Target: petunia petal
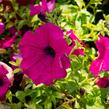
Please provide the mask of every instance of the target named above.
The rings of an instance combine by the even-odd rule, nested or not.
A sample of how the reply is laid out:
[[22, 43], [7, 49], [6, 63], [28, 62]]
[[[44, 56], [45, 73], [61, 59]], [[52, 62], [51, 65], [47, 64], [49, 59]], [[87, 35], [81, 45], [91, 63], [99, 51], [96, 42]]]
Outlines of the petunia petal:
[[97, 85], [101, 88], [105, 88], [109, 87], [109, 78], [98, 78], [96, 82]]
[[49, 44], [48, 43], [47, 36], [43, 34], [45, 33], [39, 30], [41, 29], [38, 29], [38, 31], [34, 33], [30, 31], [26, 32], [23, 37], [19, 45], [20, 49], [21, 48], [24, 46], [31, 46], [41, 49], [45, 47], [47, 47], [45, 46]]
[[102, 69], [106, 71], [109, 70], [109, 58], [108, 60], [109, 56], [109, 48], [107, 49], [105, 49], [105, 54], [103, 60], [103, 64]]
[[0, 99], [3, 95], [4, 97], [9, 88], [10, 84], [10, 82], [7, 77], [3, 76], [5, 77], [2, 77], [3, 81], [4, 82], [2, 87], [0, 87]]
[[36, 14], [39, 14], [41, 11], [41, 6], [40, 5], [36, 5], [36, 6], [32, 4], [30, 6], [30, 16], [32, 16]]
[[4, 23], [0, 22], [0, 34], [1, 34], [5, 31], [5, 27]]
[[[52, 66], [52, 71], [53, 73], [52, 74], [55, 79], [60, 79], [65, 77], [67, 73], [66, 72], [66, 71], [63, 67], [63, 65], [61, 61], [61, 58], [57, 55], [54, 60]], [[65, 65], [64, 67], [66, 67]]]
[[99, 76], [98, 75], [100, 72], [102, 68], [103, 62], [103, 60], [97, 59], [95, 60], [91, 63], [90, 69], [91, 73], [95, 76]]
[[[45, 55], [42, 49], [39, 49], [31, 46], [25, 47], [25, 46], [21, 48], [21, 49], [23, 60], [21, 64], [21, 67], [24, 69], [29, 69], [29, 67], [30, 67], [35, 63], [36, 63], [42, 59], [44, 59], [42, 58], [46, 56]], [[31, 51], [31, 52], [30, 53], [30, 51]]]
[[75, 49], [73, 53], [74, 55], [79, 56], [79, 55], [84, 56], [84, 50], [82, 49]]
[[47, 2], [48, 12], [52, 12], [55, 7], [55, 0], [49, 0], [51, 1]]
[[42, 0], [41, 4], [42, 2], [41, 9], [41, 13], [43, 13], [43, 14], [47, 12], [48, 10], [47, 4], [47, 0]]
[[[63, 54], [63, 50], [65, 53], [66, 48], [67, 50], [68, 45], [64, 38], [63, 32], [59, 27], [54, 25], [55, 24], [47, 23], [46, 24], [38, 28], [35, 32], [36, 32], [38, 36], [41, 36], [38, 38], [42, 40], [39, 42], [43, 45], [44, 45], [41, 41], [43, 40], [47, 40], [48, 38], [48, 44], [57, 52], [62, 52]], [[42, 36], [42, 39], [41, 38]], [[57, 43], [59, 44], [56, 44]]]
[[47, 84], [47, 85], [52, 83], [53, 79], [53, 77], [51, 76], [53, 76], [51, 71], [51, 67], [53, 60], [53, 59], [49, 57], [45, 57], [45, 58], [36, 63], [29, 69], [28, 68], [28, 72], [27, 72], [29, 77], [32, 79], [35, 84], [39, 84], [42, 83]]
[[0, 61], [0, 76], [6, 75], [8, 72], [3, 66]]
[[99, 52], [99, 57], [101, 60], [104, 56], [105, 51], [104, 53], [105, 47], [105, 43], [103, 38], [101, 38], [101, 39], [96, 41], [96, 46]]
[[61, 61], [64, 69], [66, 69], [70, 67], [70, 62], [69, 58], [65, 55], [64, 55], [62, 56], [61, 57]]
[[76, 40], [81, 43], [81, 42], [78, 37], [74, 34], [73, 30], [69, 30], [69, 32], [68, 30], [66, 34], [70, 36], [68, 37], [72, 39], [72, 41], [76, 41]]

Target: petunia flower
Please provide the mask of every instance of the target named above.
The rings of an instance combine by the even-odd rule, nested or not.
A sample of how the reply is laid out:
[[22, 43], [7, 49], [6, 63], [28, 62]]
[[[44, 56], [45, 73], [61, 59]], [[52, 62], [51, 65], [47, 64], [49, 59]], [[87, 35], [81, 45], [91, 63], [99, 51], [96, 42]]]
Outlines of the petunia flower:
[[5, 36], [5, 39], [1, 40], [0, 41], [0, 48], [8, 48], [12, 47], [12, 46], [16, 39], [17, 35], [13, 35], [12, 37], [8, 36]]
[[47, 85], [48, 85], [52, 84], [54, 80], [64, 78], [66, 75], [66, 67], [67, 69], [70, 65], [69, 60], [66, 55], [66, 51], [68, 47], [68, 45], [65, 40], [63, 36], [63, 32], [59, 27], [54, 25], [55, 24], [50, 23], [46, 23], [34, 31], [36, 32], [29, 31], [26, 33], [25, 34], [20, 43], [20, 49], [23, 60], [22, 59], [21, 67], [23, 70], [24, 74], [25, 74], [30, 78], [31, 78], [34, 83], [37, 84], [43, 83]]
[[[84, 56], [85, 53], [84, 53], [84, 49], [81, 48], [74, 49], [75, 46], [76, 45], [76, 41], [81, 44], [81, 45], [84, 46], [82, 45], [82, 41], [81, 40], [79, 40], [79, 38], [74, 34], [74, 31], [70, 30], [66, 32], [66, 34], [72, 41], [71, 44], [69, 45], [69, 48], [68, 51], [71, 51], [71, 54], [78, 56], [81, 55], [81, 56]], [[74, 50], [73, 49], [74, 49]], [[72, 50], [73, 50], [73, 51]]]
[[80, 56], [84, 56], [84, 54], [85, 54], [83, 49], [75, 49], [72, 54], [76, 55], [77, 56], [82, 55]]
[[106, 78], [106, 77], [102, 78], [98, 78], [96, 81], [96, 85], [101, 88], [105, 88], [109, 87], [109, 77]]
[[81, 42], [77, 36], [75, 35], [73, 30], [69, 30], [69, 32], [68, 30], [66, 34], [70, 37], [69, 38], [73, 40], [71, 41], [76, 41], [77, 40], [80, 44]]
[[98, 50], [98, 56], [91, 64], [90, 69], [91, 73], [95, 76], [99, 76], [97, 75], [99, 74], [101, 70], [108, 71], [109, 69], [109, 58], [108, 60], [109, 52], [109, 38], [101, 36], [99, 40], [96, 41], [96, 46]]
[[3, 40], [2, 38], [0, 41], [0, 48], [4, 48], [3, 45], [3, 44], [9, 40], [10, 38], [11, 40], [11, 37], [6, 35]]
[[47, 12], [52, 12], [52, 11], [55, 7], [55, 0], [51, 0], [47, 1], [48, 0], [42, 0], [41, 3], [42, 4], [34, 5], [32, 4], [30, 7], [30, 15], [32, 16], [36, 14], [41, 14], [39, 13], [44, 14]]
[[4, 23], [0, 22], [0, 34], [1, 34], [5, 31], [5, 27]]
[[8, 40], [3, 44], [3, 48], [7, 48], [12, 47], [13, 42], [14, 43], [17, 36], [15, 34], [11, 39]]
[[10, 87], [13, 82], [13, 76], [12, 69], [6, 64], [0, 61], [0, 100], [3, 100], [4, 99], [6, 94]]
[[0, 4], [2, 1], [4, 0], [0, 0]]
[[0, 65], [4, 67], [5, 69], [6, 71], [7, 69], [7, 74], [6, 75], [9, 80], [11, 83], [12, 84], [14, 78], [12, 77], [14, 76], [12, 68], [5, 63], [1, 61], [0, 60]]

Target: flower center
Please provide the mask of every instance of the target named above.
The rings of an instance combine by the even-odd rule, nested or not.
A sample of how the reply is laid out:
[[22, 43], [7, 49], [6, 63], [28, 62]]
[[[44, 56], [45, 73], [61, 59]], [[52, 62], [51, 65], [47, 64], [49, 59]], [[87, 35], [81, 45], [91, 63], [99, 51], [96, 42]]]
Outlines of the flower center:
[[3, 79], [0, 79], [0, 86], [4, 85], [3, 84]]
[[53, 48], [49, 46], [45, 48], [45, 53], [50, 56], [53, 57], [55, 57], [55, 52]]
[[44, 14], [40, 13], [39, 12], [38, 16], [42, 21], [47, 22], [46, 16]]
[[50, 2], [52, 0], [47, 0], [47, 2]]

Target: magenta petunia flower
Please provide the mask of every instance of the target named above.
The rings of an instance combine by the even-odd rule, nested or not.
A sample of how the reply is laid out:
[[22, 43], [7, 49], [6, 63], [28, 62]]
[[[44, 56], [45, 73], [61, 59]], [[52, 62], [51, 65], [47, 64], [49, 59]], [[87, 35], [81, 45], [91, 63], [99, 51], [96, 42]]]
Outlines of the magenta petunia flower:
[[39, 5], [31, 5], [30, 8], [30, 15], [32, 16], [36, 14], [40, 14], [41, 8], [41, 6]]
[[84, 56], [84, 54], [85, 54], [83, 49], [75, 49], [73, 53], [71, 53], [77, 56], [82, 55], [80, 56]]
[[2, 1], [4, 0], [0, 0], [0, 4]]
[[12, 46], [16, 39], [17, 35], [13, 35], [12, 37], [8, 36], [5, 36], [5, 39], [1, 40], [0, 41], [0, 48], [8, 48], [12, 47]]
[[0, 22], [0, 34], [1, 34], [5, 31], [5, 27], [4, 23]]
[[71, 37], [72, 41], [76, 41], [77, 40], [80, 44], [81, 42], [78, 37], [74, 34], [74, 31], [70, 30], [69, 31], [68, 30], [66, 34], [69, 36], [70, 39]]
[[96, 41], [96, 46], [98, 50], [98, 57], [91, 63], [90, 70], [94, 76], [98, 76], [98, 74], [99, 74], [101, 70], [108, 71], [109, 69], [109, 58], [108, 60], [109, 52], [109, 38], [101, 36], [99, 40]]
[[55, 7], [55, 0], [51, 0], [47, 1], [48, 0], [42, 0], [41, 3], [42, 4], [34, 5], [32, 4], [30, 7], [30, 15], [32, 16], [36, 14], [41, 14], [39, 13], [44, 14], [47, 12], [52, 12], [52, 11]]
[[37, 84], [43, 83], [48, 85], [53, 83], [54, 80], [64, 78], [66, 75], [66, 67], [67, 69], [70, 65], [69, 60], [66, 55], [66, 51], [68, 47], [68, 45], [63, 37], [63, 32], [59, 27], [54, 25], [55, 24], [49, 23], [47, 23], [41, 26], [33, 32], [29, 31], [26, 33], [25, 34], [20, 43], [20, 48], [23, 60], [22, 59], [21, 67], [23, 70], [24, 74], [28, 75], [29, 79], [30, 77], [34, 83]]
[[105, 88], [109, 87], [109, 76], [108, 78], [104, 77], [105, 78], [98, 78], [96, 81], [96, 85], [101, 88]]
[[75, 41], [79, 42], [83, 47], [82, 42], [83, 41], [79, 40], [79, 39], [74, 33], [72, 30], [70, 30], [66, 32], [66, 36], [67, 34], [68, 36], [72, 41], [70, 45], [69, 44], [69, 49], [67, 50], [72, 52], [71, 54], [78, 56], [80, 56], [78, 55], [84, 56], [85, 52], [84, 54], [84, 49], [79, 48], [74, 50], [73, 51], [73, 52], [71, 50], [75, 47], [76, 43]]
[[12, 85], [14, 78], [14, 76], [12, 68], [8, 66], [8, 65], [3, 62], [0, 61], [0, 65], [1, 67], [2, 65], [7, 73], [6, 75], [9, 80], [11, 83]]
[[12, 45], [15, 41], [17, 36], [15, 35], [13, 36], [12, 37], [12, 38], [8, 40], [4, 43], [3, 44], [3, 48], [7, 48], [12, 47]]
[[6, 94], [10, 87], [13, 81], [13, 75], [12, 70], [9, 66], [2, 62], [0, 62], [0, 100], [3, 100], [4, 99]]

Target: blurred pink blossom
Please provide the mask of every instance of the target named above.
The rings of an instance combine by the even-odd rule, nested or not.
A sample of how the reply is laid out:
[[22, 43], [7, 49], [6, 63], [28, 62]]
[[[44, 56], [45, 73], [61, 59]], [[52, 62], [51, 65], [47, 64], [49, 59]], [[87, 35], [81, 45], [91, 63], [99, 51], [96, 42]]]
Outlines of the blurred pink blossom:
[[5, 31], [5, 27], [4, 23], [0, 22], [0, 34], [1, 34]]
[[13, 82], [14, 77], [13, 79], [14, 74], [13, 76], [13, 72], [11, 68], [12, 67], [10, 67], [6, 64], [5, 63], [0, 61], [0, 100], [3, 100], [4, 99], [6, 94]]
[[96, 81], [97, 86], [101, 88], [105, 88], [109, 87], [109, 77], [106, 78], [106, 77], [102, 78], [98, 78]]
[[72, 54], [76, 55], [77, 56], [82, 55], [80, 56], [84, 56], [84, 54], [85, 54], [83, 49], [75, 49]]
[[[73, 48], [74, 50], [74, 48], [76, 44], [75, 40], [76, 41], [79, 42], [83, 47], [82, 42], [83, 41], [79, 40], [79, 38], [75, 35], [73, 30], [70, 30], [66, 32], [66, 34], [72, 41], [70, 45], [69, 44], [69, 49], [67, 50], [71, 51]], [[84, 54], [84, 49], [80, 48], [76, 49], [72, 52], [73, 55], [80, 56], [78, 55], [84, 56], [85, 52]]]
[[17, 35], [13, 35], [12, 37], [8, 36], [5, 36], [5, 38], [1, 40], [0, 41], [0, 48], [8, 48], [12, 47], [12, 46], [16, 39]]
[[35, 5], [31, 4], [30, 9], [30, 15], [32, 16], [36, 14], [41, 14], [39, 13], [44, 14], [47, 12], [52, 12], [52, 11], [55, 7], [55, 0], [48, 0], [50, 1], [45, 0], [41, 0], [41, 4]]
[[96, 41], [96, 46], [98, 50], [98, 56], [91, 64], [90, 69], [91, 73], [95, 76], [99, 76], [97, 75], [99, 74], [101, 70], [108, 71], [109, 69], [109, 58], [108, 60], [109, 56], [109, 38], [101, 36], [100, 35], [100, 39]]

